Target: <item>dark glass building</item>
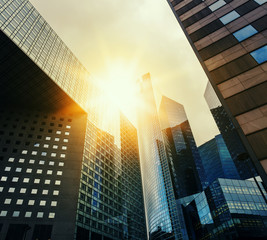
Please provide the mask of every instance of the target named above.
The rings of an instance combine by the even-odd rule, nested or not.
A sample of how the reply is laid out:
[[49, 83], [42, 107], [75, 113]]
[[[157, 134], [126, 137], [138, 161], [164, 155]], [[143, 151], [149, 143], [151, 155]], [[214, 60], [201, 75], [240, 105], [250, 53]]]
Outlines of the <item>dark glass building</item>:
[[102, 127], [111, 117], [102, 117], [109, 109], [108, 103], [99, 103], [98, 98], [103, 95], [92, 83], [91, 77], [87, 71], [32, 5], [29, 1], [17, 0], [0, 1], [0, 111], [0, 213], [0, 239], [30, 240], [43, 239], [72, 240], [107, 239], [146, 239], [146, 232], [137, 136], [136, 130], [126, 118], [118, 115], [115, 128]]
[[[241, 178], [242, 179], [246, 179], [252, 177], [253, 175], [257, 175], [257, 173], [242, 142], [238, 133], [229, 116], [226, 112], [219, 100], [210, 83], [208, 81], [206, 88], [204, 96], [207, 103], [209, 107], [215, 121], [220, 131], [226, 145], [233, 160]], [[244, 163], [240, 157], [246, 155], [248, 159]], [[250, 169], [251, 167], [251, 171], [248, 171], [247, 166], [248, 164]]]
[[171, 172], [172, 179], [176, 194], [176, 198], [179, 198], [191, 195], [200, 191], [207, 186], [206, 176], [196, 144], [183, 106], [169, 98], [163, 96], [161, 102], [159, 112], [162, 130], [165, 137], [166, 148]]
[[175, 194], [166, 152], [164, 140], [160, 126], [150, 75], [151, 74], [147, 74], [142, 77], [140, 84], [140, 99], [143, 103], [138, 110], [138, 132], [141, 167], [145, 205], [146, 218], [149, 235], [149, 239], [186, 239], [183, 234], [179, 217], [180, 215], [178, 207], [175, 200]]
[[267, 52], [266, 23], [267, 19], [266, 4], [266, 0], [252, 0], [248, 1], [232, 0], [167, 0], [189, 41], [221, 103], [236, 128], [245, 148], [260, 174], [266, 184], [267, 178], [263, 168], [267, 171], [267, 121], [266, 117], [267, 101], [267, 80], [266, 76], [267, 58]]
[[[266, 239], [267, 235], [267, 228], [266, 224], [267, 218], [267, 205], [259, 189], [254, 181], [242, 180], [235, 180], [219, 178], [219, 179], [215, 181], [203, 192], [194, 197], [193, 201], [184, 207], [187, 218], [187, 224], [190, 239], [215, 239], [213, 240], [222, 239], [234, 239], [242, 240], [249, 239]], [[266, 192], [260, 183], [263, 192], [266, 197]]]
[[198, 147], [202, 162], [205, 170], [208, 183], [210, 184], [216, 180], [218, 178], [240, 179], [240, 177], [235, 165], [232, 159], [223, 139], [221, 135], [217, 135], [212, 139], [202, 145]]

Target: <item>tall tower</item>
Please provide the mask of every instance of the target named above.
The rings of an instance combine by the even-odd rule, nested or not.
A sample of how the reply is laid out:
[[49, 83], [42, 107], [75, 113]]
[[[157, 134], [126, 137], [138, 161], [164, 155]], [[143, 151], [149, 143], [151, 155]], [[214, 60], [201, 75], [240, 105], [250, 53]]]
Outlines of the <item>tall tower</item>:
[[149, 234], [149, 239], [183, 239], [180, 224], [178, 218], [178, 209], [176, 205], [174, 191], [171, 179], [170, 171], [164, 144], [164, 141], [160, 127], [152, 85], [149, 73], [142, 77], [140, 85], [140, 97], [142, 101], [142, 104], [138, 110], [138, 131], [141, 167], [146, 217], [147, 227]]
[[206, 178], [199, 153], [192, 133], [191, 128], [186, 115], [183, 105], [180, 104], [167, 97], [163, 96], [160, 105], [159, 114], [161, 125], [162, 130], [165, 136], [166, 136], [167, 146], [170, 150], [169, 162], [171, 169], [172, 177], [176, 192], [176, 197], [179, 198], [191, 195], [199, 192], [207, 186]]
[[267, 62], [267, 50], [266, 23], [267, 19], [266, 0], [253, 0], [249, 1], [229, 0], [219, 0], [215, 1], [211, 0], [198, 0], [194, 1], [188, 0], [167, 0], [208, 77], [210, 82], [227, 113], [230, 117], [237, 130], [246, 149], [266, 184], [266, 175], [263, 170], [262, 167], [267, 171], [267, 121], [266, 117], [267, 101], [267, 76], [266, 72]]
[[108, 125], [106, 121], [112, 117], [103, 117], [108, 111], [97, 100], [104, 95], [94, 85], [91, 76], [84, 67], [32, 5], [28, 0], [6, 0], [0, 2], [0, 144], [0, 239], [30, 240], [35, 239], [80, 240], [127, 239], [146, 239], [141, 177], [136, 130], [124, 116], [115, 121], [117, 128], [100, 126], [101, 121]]

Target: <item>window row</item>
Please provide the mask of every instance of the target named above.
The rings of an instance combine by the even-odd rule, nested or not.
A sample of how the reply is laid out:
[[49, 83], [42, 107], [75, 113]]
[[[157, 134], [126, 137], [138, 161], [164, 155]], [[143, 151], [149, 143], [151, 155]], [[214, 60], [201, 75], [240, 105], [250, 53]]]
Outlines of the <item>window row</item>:
[[[40, 165], [44, 165], [47, 161], [50, 166], [54, 166], [56, 164], [54, 163], [56, 162], [52, 161], [39, 160], [38, 164], [39, 163]], [[21, 158], [17, 161], [20, 163], [24, 163], [25, 161], [25, 159]], [[35, 160], [34, 159], [30, 159], [29, 162], [29, 164], [35, 164]], [[15, 160], [15, 158], [10, 158], [9, 157], [8, 162], [14, 162]], [[64, 166], [64, 162], [58, 162], [58, 166]]]
[[[20, 193], [26, 193], [27, 191], [27, 190], [31, 191], [29, 192], [34, 195], [34, 194], [38, 194], [38, 191], [39, 193], [40, 191], [42, 195], [47, 195], [49, 194], [49, 190], [45, 189], [41, 190], [39, 189], [39, 191], [38, 190], [38, 189], [31, 189], [31, 190], [25, 188], [21, 188], [20, 191]], [[59, 195], [59, 191], [57, 190], [53, 190], [52, 195], [56, 195], [55, 196]], [[15, 188], [9, 188], [9, 192], [13, 193], [11, 192], [15, 191]], [[1, 187], [1, 190], [3, 190], [3, 187]], [[61, 184], [56, 184], [59, 185]]]
[[[21, 199], [17, 199], [13, 201], [17, 202], [16, 203], [16, 205], [23, 205], [23, 203], [28, 205], [30, 206], [34, 206], [36, 203], [38, 206], [37, 202], [39, 202], [39, 206], [48, 206], [48, 205], [52, 207], [56, 207], [57, 205], [57, 201], [51, 201], [49, 205], [47, 200], [27, 200]], [[12, 199], [8, 198], [7, 197], [4, 201], [4, 204], [7, 205], [11, 204], [12, 203]]]
[[[0, 180], [2, 182], [6, 182], [8, 179], [8, 177], [6, 176], [2, 176]], [[12, 181], [11, 179], [12, 182], [17, 182], [19, 181], [19, 177], [12, 177]], [[30, 179], [31, 178], [23, 178], [23, 183], [29, 183]], [[47, 175], [51, 175], [53, 174], [53, 170], [47, 170], [46, 173]], [[57, 170], [56, 175], [61, 176], [62, 176], [63, 172], [62, 171], [58, 171]], [[42, 174], [43, 172], [43, 170], [42, 169], [38, 169], [36, 173], [38, 174]]]
[[[40, 143], [36, 143], [35, 142], [34, 147], [39, 147], [42, 145]], [[43, 144], [43, 148], [49, 148], [49, 144]], [[57, 149], [60, 147], [57, 145], [53, 145], [52, 147], [53, 149]], [[61, 149], [63, 150], [67, 150], [67, 146], [62, 146]]]
[[[38, 151], [32, 151], [31, 154], [32, 155], [36, 156], [38, 153]], [[42, 153], [41, 151], [41, 156], [47, 156], [48, 154], [48, 153], [43, 151]], [[60, 159], [61, 158], [65, 158], [66, 156], [66, 154], [59, 154]], [[22, 154], [25, 155], [28, 153], [28, 150], [22, 150]], [[52, 157], [56, 157], [57, 155], [57, 153], [51, 153], [50, 156]]]
[[[12, 216], [13, 217], [20, 217], [21, 214], [20, 211], [13, 211]], [[6, 217], [8, 213], [8, 211], [6, 211], [2, 210], [0, 213], [0, 217]], [[37, 212], [36, 217], [39, 218], [44, 218], [44, 212]], [[24, 216], [24, 217], [29, 218], [29, 217], [33, 217], [32, 214], [32, 212], [28, 211], [27, 211]], [[55, 214], [54, 212], [50, 212], [48, 215], [48, 218], [55, 218]]]

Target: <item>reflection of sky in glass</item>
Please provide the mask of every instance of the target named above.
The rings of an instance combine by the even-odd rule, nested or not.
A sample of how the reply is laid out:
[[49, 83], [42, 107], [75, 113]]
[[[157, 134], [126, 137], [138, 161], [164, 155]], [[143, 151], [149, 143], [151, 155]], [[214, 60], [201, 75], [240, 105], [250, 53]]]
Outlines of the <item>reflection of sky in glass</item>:
[[267, 2], [267, 0], [256, 0], [254, 1], [261, 5]]
[[241, 16], [235, 11], [233, 11], [229, 13], [220, 18], [221, 22], [226, 25], [227, 24], [236, 19]]
[[257, 33], [257, 31], [253, 26], [249, 25], [245, 27], [234, 33], [233, 34], [237, 39], [237, 40], [241, 42], [242, 41]]
[[260, 64], [266, 61], [267, 61], [267, 45], [264, 46], [250, 53], [253, 58]]
[[220, 0], [211, 5], [209, 7], [211, 11], [214, 11], [221, 7], [225, 5], [227, 3], [223, 0]]

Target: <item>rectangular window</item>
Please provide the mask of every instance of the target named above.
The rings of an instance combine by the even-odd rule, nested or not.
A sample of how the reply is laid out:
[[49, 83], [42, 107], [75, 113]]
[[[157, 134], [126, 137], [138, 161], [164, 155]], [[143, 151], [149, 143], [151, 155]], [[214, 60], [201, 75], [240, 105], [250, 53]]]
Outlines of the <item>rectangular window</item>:
[[57, 201], [51, 201], [51, 206], [57, 206]]
[[41, 200], [40, 202], [40, 206], [45, 206], [46, 205], [46, 201], [45, 200]]
[[20, 191], [20, 193], [26, 193], [26, 188], [21, 188]]
[[1, 211], [0, 216], [3, 217], [7, 216], [7, 211]]
[[253, 26], [249, 25], [245, 27], [233, 33], [233, 34], [238, 41], [240, 42], [250, 37], [251, 36], [252, 36], [258, 32]]
[[232, 11], [222, 17], [220, 19], [221, 22], [225, 25], [231, 22], [240, 17], [240, 16], [236, 11]]
[[38, 190], [36, 189], [32, 189], [31, 192], [31, 194], [37, 194]]
[[47, 180], [46, 178], [45, 183], [46, 184], [50, 184], [51, 180]]
[[262, 47], [250, 53], [250, 54], [259, 64], [263, 63], [267, 61], [267, 45], [266, 45]]
[[35, 160], [31, 159], [29, 160], [29, 164], [34, 164]]
[[15, 188], [14, 187], [10, 187], [8, 191], [10, 193], [14, 193], [15, 192]]
[[226, 4], [227, 3], [223, 0], [220, 0], [214, 3], [209, 6], [210, 10], [214, 12], [215, 11]]
[[260, 5], [261, 5], [267, 2], [267, 0], [255, 0], [255, 2], [256, 2]]
[[32, 214], [32, 212], [26, 212], [25, 214], [25, 218], [30, 218]]
[[25, 159], [21, 159], [23, 158], [19, 159], [19, 163], [24, 163]]

